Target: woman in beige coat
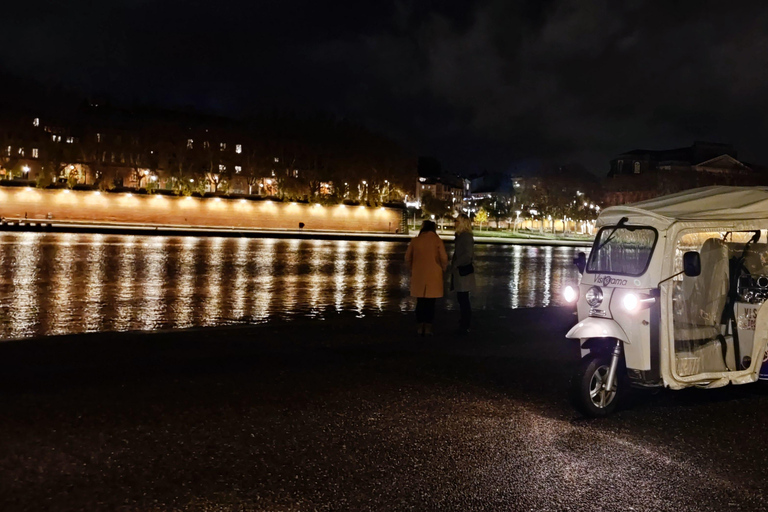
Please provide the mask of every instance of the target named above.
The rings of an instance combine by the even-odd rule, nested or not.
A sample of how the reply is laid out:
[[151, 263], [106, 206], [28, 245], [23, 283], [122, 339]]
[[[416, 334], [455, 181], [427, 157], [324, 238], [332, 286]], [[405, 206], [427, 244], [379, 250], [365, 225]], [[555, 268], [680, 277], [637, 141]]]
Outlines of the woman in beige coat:
[[432, 335], [432, 325], [434, 317], [436, 298], [443, 297], [443, 273], [447, 267], [448, 260], [444, 244], [436, 232], [436, 224], [431, 221], [425, 221], [418, 236], [413, 238], [408, 247], [405, 258], [411, 272], [410, 295], [417, 298], [416, 315], [418, 326], [418, 333], [422, 335]]

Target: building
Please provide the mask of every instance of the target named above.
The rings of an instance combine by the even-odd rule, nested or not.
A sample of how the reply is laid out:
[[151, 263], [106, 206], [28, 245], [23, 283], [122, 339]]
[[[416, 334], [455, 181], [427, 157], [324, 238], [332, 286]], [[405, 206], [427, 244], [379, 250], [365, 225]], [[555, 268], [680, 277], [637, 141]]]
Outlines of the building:
[[464, 200], [464, 186], [462, 178], [442, 177], [419, 177], [416, 184], [416, 201], [421, 202], [425, 194], [428, 194], [442, 201], [446, 201], [452, 205], [461, 205]]
[[229, 193], [274, 196], [303, 200], [311, 198], [377, 204], [399, 201], [413, 190], [415, 159], [392, 141], [354, 125], [331, 118], [306, 119], [270, 114], [245, 120], [235, 120], [192, 112], [144, 108], [118, 108], [95, 101], [56, 110], [56, 114], [0, 111], [0, 180], [30, 180], [41, 186], [85, 185], [106, 188], [164, 189], [177, 194]]
[[610, 169], [604, 185], [605, 192], [603, 201], [606, 206], [635, 202], [696, 187], [715, 185], [733, 185], [748, 186], [768, 184], [768, 176], [761, 167], [739, 161], [737, 152], [733, 145], [718, 143], [696, 141], [689, 147], [661, 150], [636, 149], [619, 155], [610, 161]]

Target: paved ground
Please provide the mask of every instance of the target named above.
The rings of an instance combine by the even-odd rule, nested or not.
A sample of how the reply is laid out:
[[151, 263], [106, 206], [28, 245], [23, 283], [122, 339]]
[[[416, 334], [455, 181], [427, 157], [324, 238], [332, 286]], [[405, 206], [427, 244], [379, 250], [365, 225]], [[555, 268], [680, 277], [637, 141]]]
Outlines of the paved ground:
[[445, 335], [426, 340], [412, 335], [411, 317], [355, 318], [156, 334], [102, 334], [0, 343], [0, 510], [676, 510], [768, 510], [768, 434], [768, 394], [757, 384], [709, 391], [695, 390], [636, 396], [627, 408], [604, 420], [587, 420], [572, 411], [564, 389], [576, 357], [575, 346], [561, 338], [573, 318], [566, 310], [513, 310], [501, 317], [478, 314], [477, 327], [469, 339]]

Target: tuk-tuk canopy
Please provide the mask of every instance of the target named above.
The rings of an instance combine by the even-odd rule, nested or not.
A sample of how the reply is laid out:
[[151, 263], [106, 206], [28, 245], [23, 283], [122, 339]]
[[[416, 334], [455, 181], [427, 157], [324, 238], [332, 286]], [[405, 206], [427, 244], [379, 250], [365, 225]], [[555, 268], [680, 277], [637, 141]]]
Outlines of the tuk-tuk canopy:
[[768, 187], [746, 187], [713, 186], [693, 189], [640, 202], [606, 208], [599, 216], [596, 226], [616, 225], [622, 217], [627, 217], [629, 224], [648, 224], [660, 229], [666, 229], [674, 223], [679, 221], [686, 222], [711, 221], [768, 220]]

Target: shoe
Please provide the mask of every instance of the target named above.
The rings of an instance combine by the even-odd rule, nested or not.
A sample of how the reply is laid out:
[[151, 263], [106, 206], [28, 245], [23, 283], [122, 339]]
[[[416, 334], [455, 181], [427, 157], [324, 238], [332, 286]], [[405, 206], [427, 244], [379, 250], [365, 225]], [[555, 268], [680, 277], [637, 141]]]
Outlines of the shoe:
[[431, 336], [434, 334], [432, 330], [432, 324], [428, 323], [425, 323], [424, 326], [424, 335], [427, 336]]

